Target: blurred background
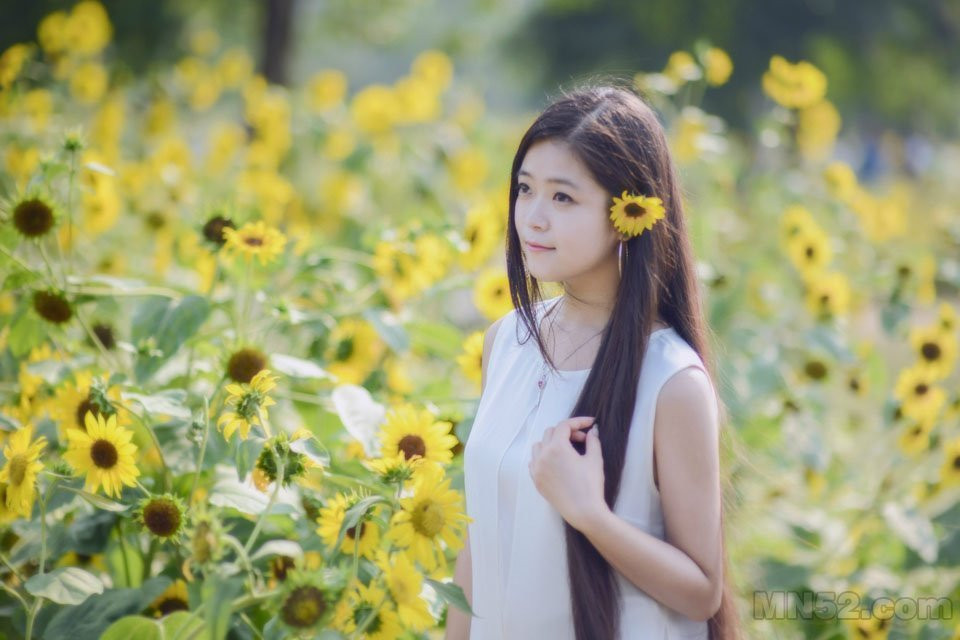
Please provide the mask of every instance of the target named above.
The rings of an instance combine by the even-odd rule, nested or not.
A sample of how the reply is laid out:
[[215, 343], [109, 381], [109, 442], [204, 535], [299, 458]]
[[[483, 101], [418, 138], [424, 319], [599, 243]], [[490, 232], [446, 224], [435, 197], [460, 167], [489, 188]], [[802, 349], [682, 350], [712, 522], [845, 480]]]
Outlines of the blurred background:
[[[376, 487], [388, 503], [397, 488], [384, 452], [408, 435], [442, 464], [451, 491], [463, 492], [462, 453], [478, 405], [483, 332], [512, 308], [504, 262], [510, 163], [524, 128], [559, 90], [606, 77], [632, 83], [660, 114], [680, 173], [721, 396], [729, 413], [722, 437], [729, 554], [748, 637], [960, 639], [960, 387], [957, 372], [960, 269], [960, 3], [946, 0], [497, 1], [351, 0], [3, 2], [0, 26], [0, 443], [9, 443], [29, 423], [48, 440], [36, 452], [48, 470], [63, 469], [64, 432], [91, 404], [125, 415], [134, 397], [142, 410], [126, 422], [141, 449], [142, 488], [167, 487], [188, 503], [191, 523], [207, 500], [220, 511], [206, 525], [229, 525], [263, 543], [254, 554], [255, 589], [219, 569], [201, 577], [188, 570], [198, 547], [161, 547], [102, 496], [50, 503], [62, 511], [49, 548], [40, 544], [37, 522], [48, 505], [37, 498], [0, 513], [3, 592], [0, 631], [19, 638], [33, 620], [44, 637], [60, 637], [82, 611], [95, 638], [123, 615], [140, 618], [160, 612], [163, 592], [190, 611], [230, 592], [248, 613], [225, 609], [231, 637], [275, 637], [310, 626], [346, 638], [361, 601], [342, 584], [355, 575], [375, 582], [371, 538], [367, 564], [339, 546], [346, 530], [374, 511], [350, 486]], [[262, 494], [277, 476], [257, 427], [226, 412], [255, 435], [224, 438], [212, 424], [265, 368], [280, 376], [269, 415], [287, 433], [323, 443], [324, 482], [296, 481], [276, 515]], [[461, 600], [441, 583], [452, 575], [460, 513], [451, 506], [444, 535], [430, 541], [407, 574], [426, 617], [403, 619], [403, 638], [441, 637], [447, 605]], [[45, 564], [81, 568], [106, 591], [101, 602], [52, 601], [30, 615], [34, 596], [20, 582]], [[854, 593], [865, 615], [790, 616], [767, 608], [775, 592]], [[314, 586], [338, 603], [335, 619], [283, 615]], [[372, 536], [397, 530], [389, 512], [365, 519]], [[68, 482], [64, 474], [38, 477], [37, 496]], [[869, 608], [885, 598], [901, 599], [905, 614]], [[312, 587], [286, 578], [290, 566], [310, 577]], [[131, 506], [139, 490], [127, 486], [117, 500]], [[271, 582], [280, 600], [267, 600], [260, 582]]]

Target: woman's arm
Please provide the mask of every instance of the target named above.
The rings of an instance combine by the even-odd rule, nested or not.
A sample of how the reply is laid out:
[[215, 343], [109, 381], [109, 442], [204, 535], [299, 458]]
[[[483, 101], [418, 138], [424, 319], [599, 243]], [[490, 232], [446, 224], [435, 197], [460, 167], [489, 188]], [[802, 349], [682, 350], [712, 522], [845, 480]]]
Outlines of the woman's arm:
[[[456, 562], [453, 582], [461, 587], [468, 603], [472, 604], [472, 559], [470, 549], [469, 532], [465, 539], [465, 545], [458, 555]], [[469, 640], [471, 619], [469, 615], [457, 607], [449, 605], [447, 612], [445, 640]]]
[[657, 400], [654, 429], [654, 447], [659, 478], [658, 482], [664, 516], [666, 542], [621, 519], [604, 502], [590, 517], [583, 520], [580, 529], [612, 566], [640, 589], [656, 600], [694, 620], [707, 620], [719, 609], [722, 595], [722, 558], [721, 554], [718, 420], [716, 399], [708, 377], [699, 368], [687, 368], [674, 375], [664, 384]]
[[[461, 587], [468, 603], [472, 606], [472, 558], [470, 550], [469, 532], [465, 538], [465, 543], [457, 558], [454, 575], [454, 583]], [[471, 617], [457, 607], [449, 606], [447, 614], [445, 640], [469, 640], [470, 633]], [[503, 318], [494, 321], [485, 333], [481, 361], [481, 396], [485, 388], [487, 365], [498, 328]]]

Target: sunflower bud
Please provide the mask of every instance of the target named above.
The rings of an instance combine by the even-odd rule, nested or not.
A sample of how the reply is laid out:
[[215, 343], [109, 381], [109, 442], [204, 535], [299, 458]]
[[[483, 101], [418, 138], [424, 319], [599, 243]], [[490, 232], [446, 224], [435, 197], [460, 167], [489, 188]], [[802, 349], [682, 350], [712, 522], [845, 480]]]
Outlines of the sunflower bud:
[[140, 503], [135, 516], [138, 523], [159, 539], [177, 541], [182, 530], [186, 519], [186, 507], [180, 498], [171, 494], [164, 494], [143, 499]]

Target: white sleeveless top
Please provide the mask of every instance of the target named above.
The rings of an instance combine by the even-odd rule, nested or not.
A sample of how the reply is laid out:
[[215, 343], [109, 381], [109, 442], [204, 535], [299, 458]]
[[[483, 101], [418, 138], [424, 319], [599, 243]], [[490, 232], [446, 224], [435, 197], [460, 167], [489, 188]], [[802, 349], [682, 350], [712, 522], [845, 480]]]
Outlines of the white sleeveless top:
[[[527, 470], [532, 444], [542, 439], [544, 430], [569, 417], [591, 369], [549, 372], [542, 392], [537, 383], [542, 357], [536, 344], [514, 309], [503, 317], [489, 357], [486, 383], [464, 451], [465, 490], [472, 564], [472, 606], [475, 613], [470, 630], [470, 640], [575, 639], [569, 589], [563, 519], [537, 490]], [[659, 492], [653, 481], [653, 422], [657, 396], [665, 381], [683, 368], [696, 367], [706, 370], [698, 354], [671, 326], [651, 333], [642, 367], [615, 513], [630, 523], [663, 540], [664, 524]], [[707, 622], [692, 620], [656, 601], [615, 570], [621, 591], [621, 640], [708, 640]], [[535, 306], [538, 325], [546, 308], [560, 296]]]

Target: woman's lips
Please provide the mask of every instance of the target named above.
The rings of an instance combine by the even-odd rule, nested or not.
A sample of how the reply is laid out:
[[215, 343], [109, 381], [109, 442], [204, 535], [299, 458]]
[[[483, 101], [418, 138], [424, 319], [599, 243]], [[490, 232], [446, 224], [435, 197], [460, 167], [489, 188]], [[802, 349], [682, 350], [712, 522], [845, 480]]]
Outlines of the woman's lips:
[[527, 241], [526, 246], [530, 251], [539, 252], [553, 250], [554, 248], [540, 246], [540, 245], [531, 244]]

